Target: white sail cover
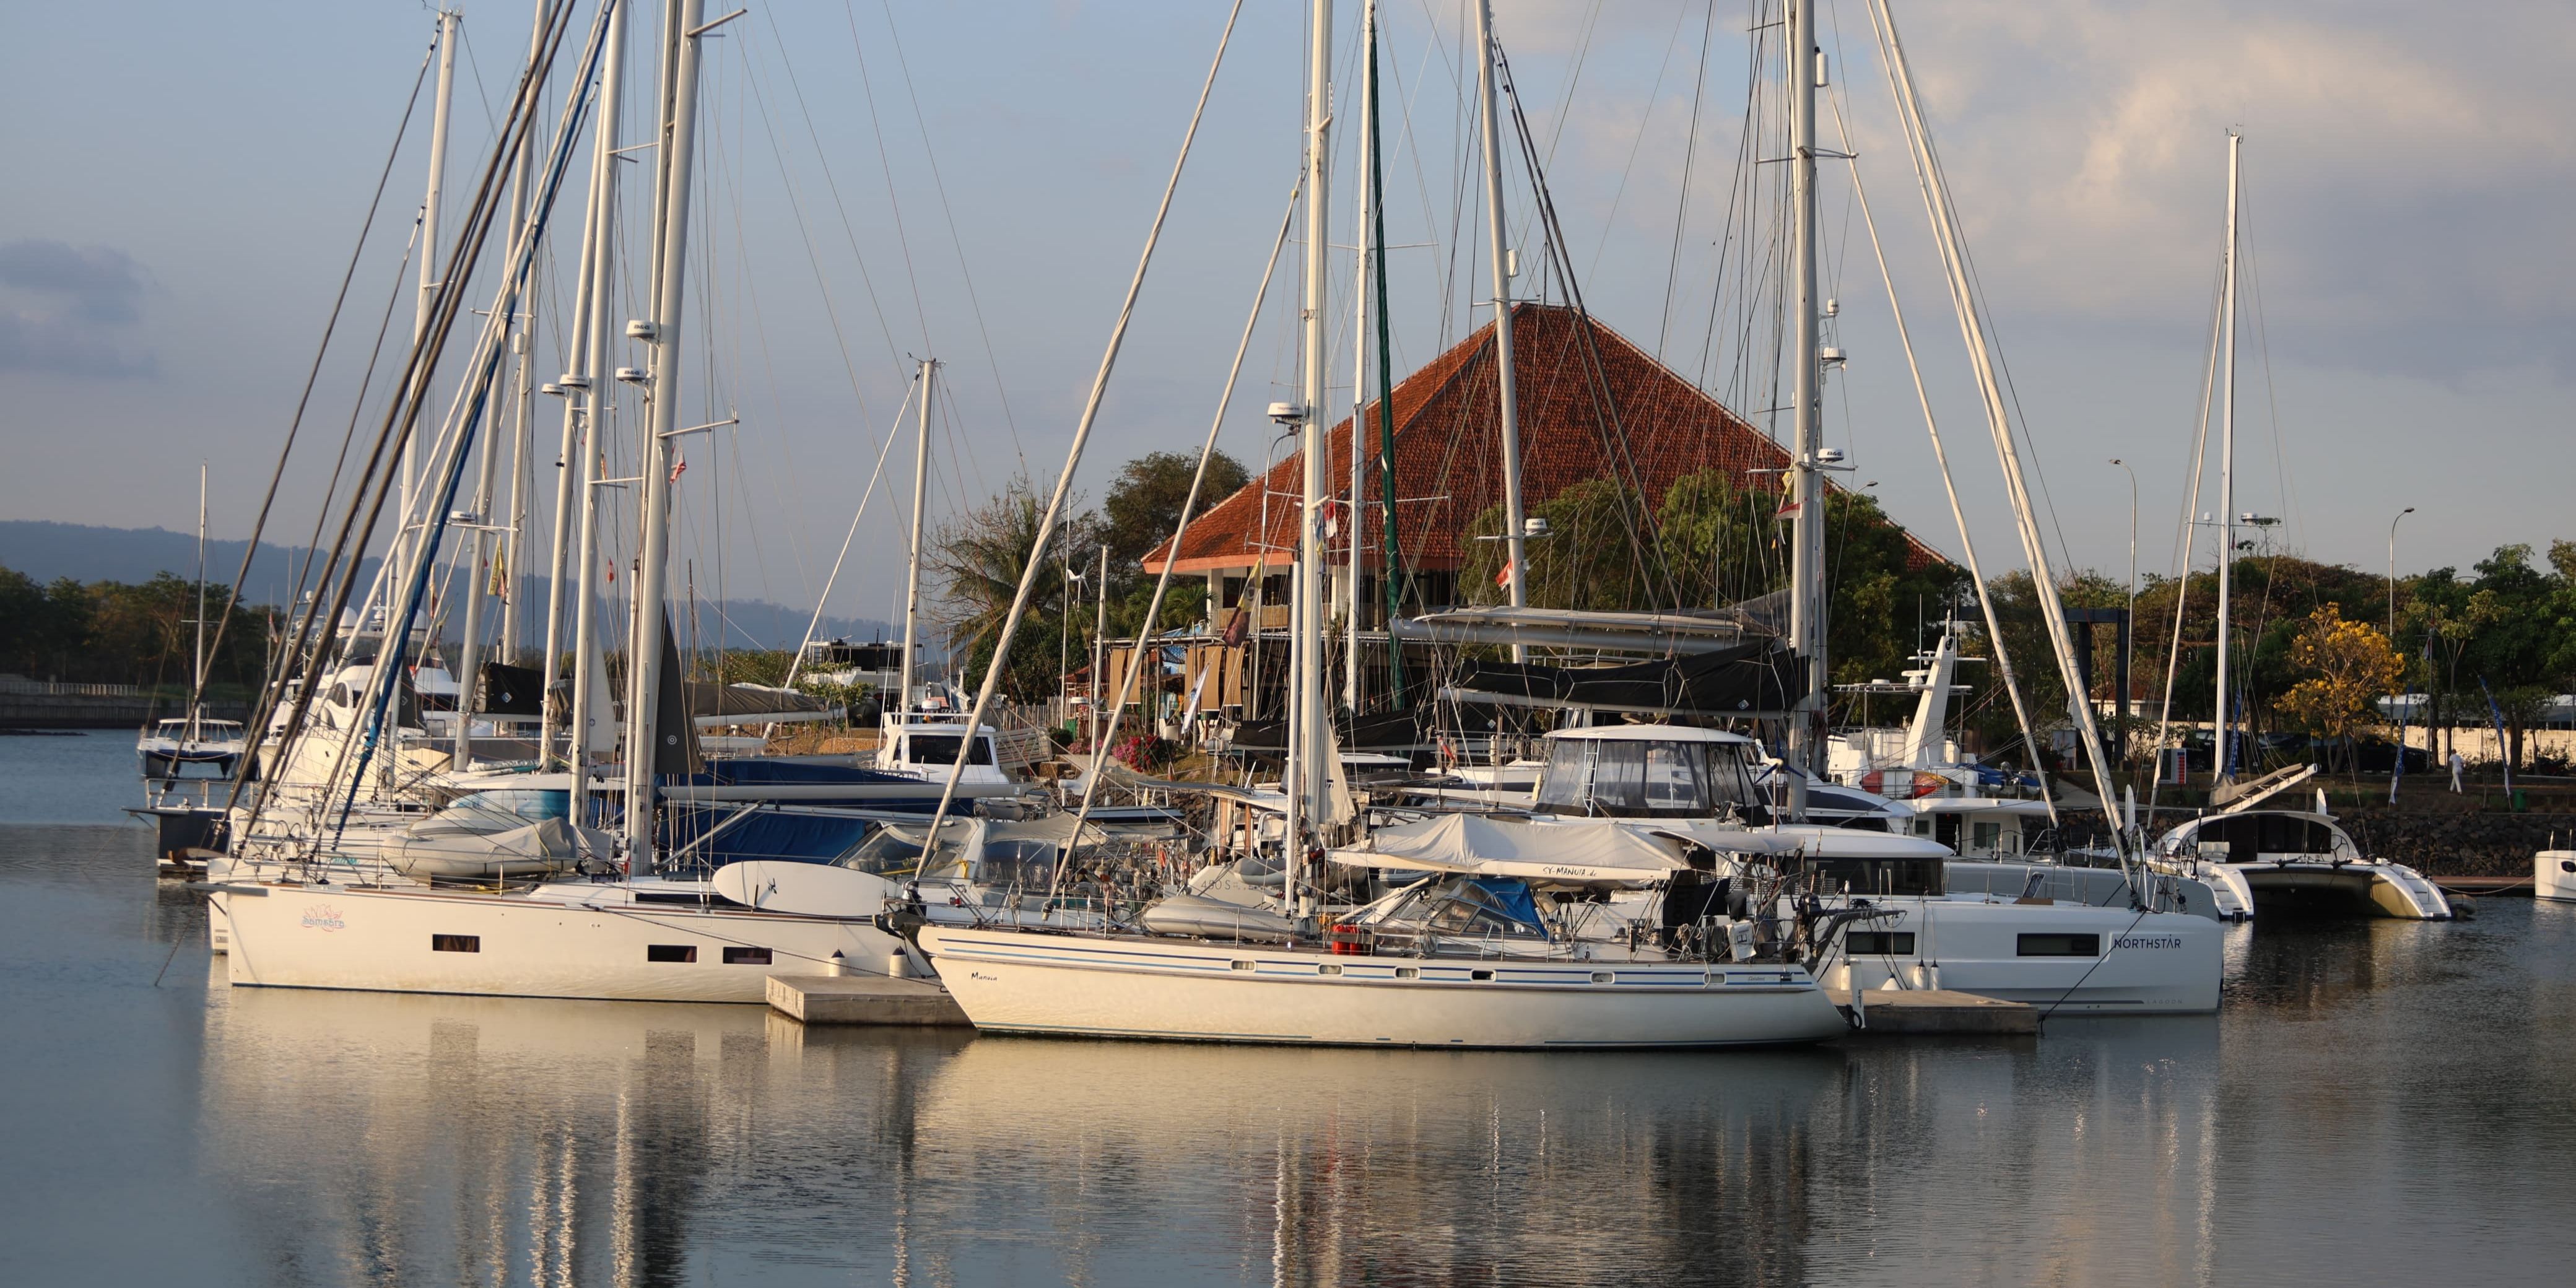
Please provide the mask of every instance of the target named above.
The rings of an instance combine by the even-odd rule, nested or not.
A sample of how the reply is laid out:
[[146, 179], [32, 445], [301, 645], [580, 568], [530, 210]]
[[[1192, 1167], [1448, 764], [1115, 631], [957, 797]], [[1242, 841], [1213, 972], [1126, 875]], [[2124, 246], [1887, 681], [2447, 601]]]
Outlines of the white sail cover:
[[1371, 839], [1369, 848], [1330, 850], [1331, 860], [1353, 867], [1390, 868], [1568, 882], [1652, 882], [1687, 866], [1677, 843], [1628, 823], [1600, 820], [1573, 822], [1526, 821], [1457, 814], [1379, 830]]

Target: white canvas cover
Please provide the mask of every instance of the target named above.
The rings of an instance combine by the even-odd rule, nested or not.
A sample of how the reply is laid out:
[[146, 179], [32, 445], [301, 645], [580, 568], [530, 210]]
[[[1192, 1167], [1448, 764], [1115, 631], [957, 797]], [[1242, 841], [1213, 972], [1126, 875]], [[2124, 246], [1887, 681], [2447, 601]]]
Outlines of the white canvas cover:
[[1532, 821], [1457, 814], [1379, 830], [1365, 849], [1331, 850], [1332, 860], [1353, 867], [1392, 868], [1581, 883], [1656, 881], [1687, 865], [1677, 843], [1631, 824], [1607, 821]]

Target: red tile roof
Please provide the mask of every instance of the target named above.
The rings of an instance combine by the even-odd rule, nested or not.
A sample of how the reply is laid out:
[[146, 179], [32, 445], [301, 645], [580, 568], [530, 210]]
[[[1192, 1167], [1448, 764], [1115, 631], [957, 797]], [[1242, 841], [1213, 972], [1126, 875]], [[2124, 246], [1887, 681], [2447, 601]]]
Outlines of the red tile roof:
[[[1533, 509], [1574, 484], [1614, 474], [1657, 503], [1676, 480], [1704, 469], [1719, 468], [1741, 489], [1779, 489], [1778, 471], [1790, 462], [1786, 449], [1600, 322], [1566, 307], [1524, 302], [1514, 305], [1514, 352], [1522, 445], [1524, 503]], [[1415, 372], [1393, 389], [1400, 547], [1404, 565], [1417, 570], [1456, 569], [1465, 561], [1461, 535], [1472, 518], [1501, 501], [1498, 415], [1490, 323]], [[1182, 573], [1246, 568], [1262, 561], [1281, 568], [1293, 558], [1295, 511], [1302, 488], [1302, 456], [1294, 453], [1191, 524], [1174, 570]], [[1349, 484], [1350, 421], [1346, 418], [1327, 435], [1327, 488], [1337, 495]], [[1377, 506], [1365, 507], [1362, 566], [1382, 563]], [[1941, 556], [1909, 537], [1915, 567], [1943, 561]], [[1168, 540], [1144, 559], [1145, 571], [1159, 573], [1167, 561]], [[1372, 403], [1365, 450], [1375, 457], [1379, 420]], [[1373, 502], [1381, 487], [1372, 464], [1367, 489]], [[1333, 562], [1348, 558], [1337, 541]]]

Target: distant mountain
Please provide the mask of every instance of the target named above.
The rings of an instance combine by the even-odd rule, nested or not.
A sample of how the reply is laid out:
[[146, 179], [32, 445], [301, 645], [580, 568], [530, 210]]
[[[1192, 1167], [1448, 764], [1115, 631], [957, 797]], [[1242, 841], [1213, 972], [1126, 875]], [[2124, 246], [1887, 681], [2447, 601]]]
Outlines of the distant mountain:
[[[193, 579], [198, 562], [195, 535], [158, 528], [131, 529], [37, 521], [0, 520], [0, 564], [44, 584], [65, 577], [84, 582], [109, 581], [140, 583], [163, 571]], [[753, 599], [700, 603], [699, 636], [710, 647], [721, 624], [730, 623], [726, 642], [738, 648], [746, 638], [759, 647], [792, 648], [803, 636], [813, 611]], [[246, 603], [273, 604], [285, 599], [307, 551], [263, 542], [242, 590]], [[240, 568], [247, 542], [210, 540], [205, 551], [209, 583], [228, 587]], [[819, 627], [821, 636], [866, 639], [892, 630], [878, 619], [825, 617]], [[542, 602], [542, 583], [529, 579], [521, 587], [527, 603]], [[376, 560], [369, 560], [360, 568], [361, 590], [374, 573]]]

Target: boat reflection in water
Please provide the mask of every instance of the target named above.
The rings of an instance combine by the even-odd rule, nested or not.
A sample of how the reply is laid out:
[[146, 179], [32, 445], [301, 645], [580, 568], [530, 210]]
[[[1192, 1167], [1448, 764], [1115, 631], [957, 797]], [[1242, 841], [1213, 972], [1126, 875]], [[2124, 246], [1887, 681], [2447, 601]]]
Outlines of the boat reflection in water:
[[776, 1277], [942, 1282], [1204, 1280], [1320, 1284], [1390, 1281], [1633, 1282], [1639, 1277], [1790, 1283], [1954, 1255], [2013, 1280], [2076, 1260], [2157, 1279], [2201, 1277], [2210, 1264], [2217, 1026], [2205, 1019], [2059, 1023], [2044, 1044], [1893, 1047], [1745, 1053], [1521, 1053], [1175, 1046], [806, 1027], [753, 1008], [232, 989], [210, 982], [202, 1128], [209, 1176], [277, 1282], [661, 1282]]

